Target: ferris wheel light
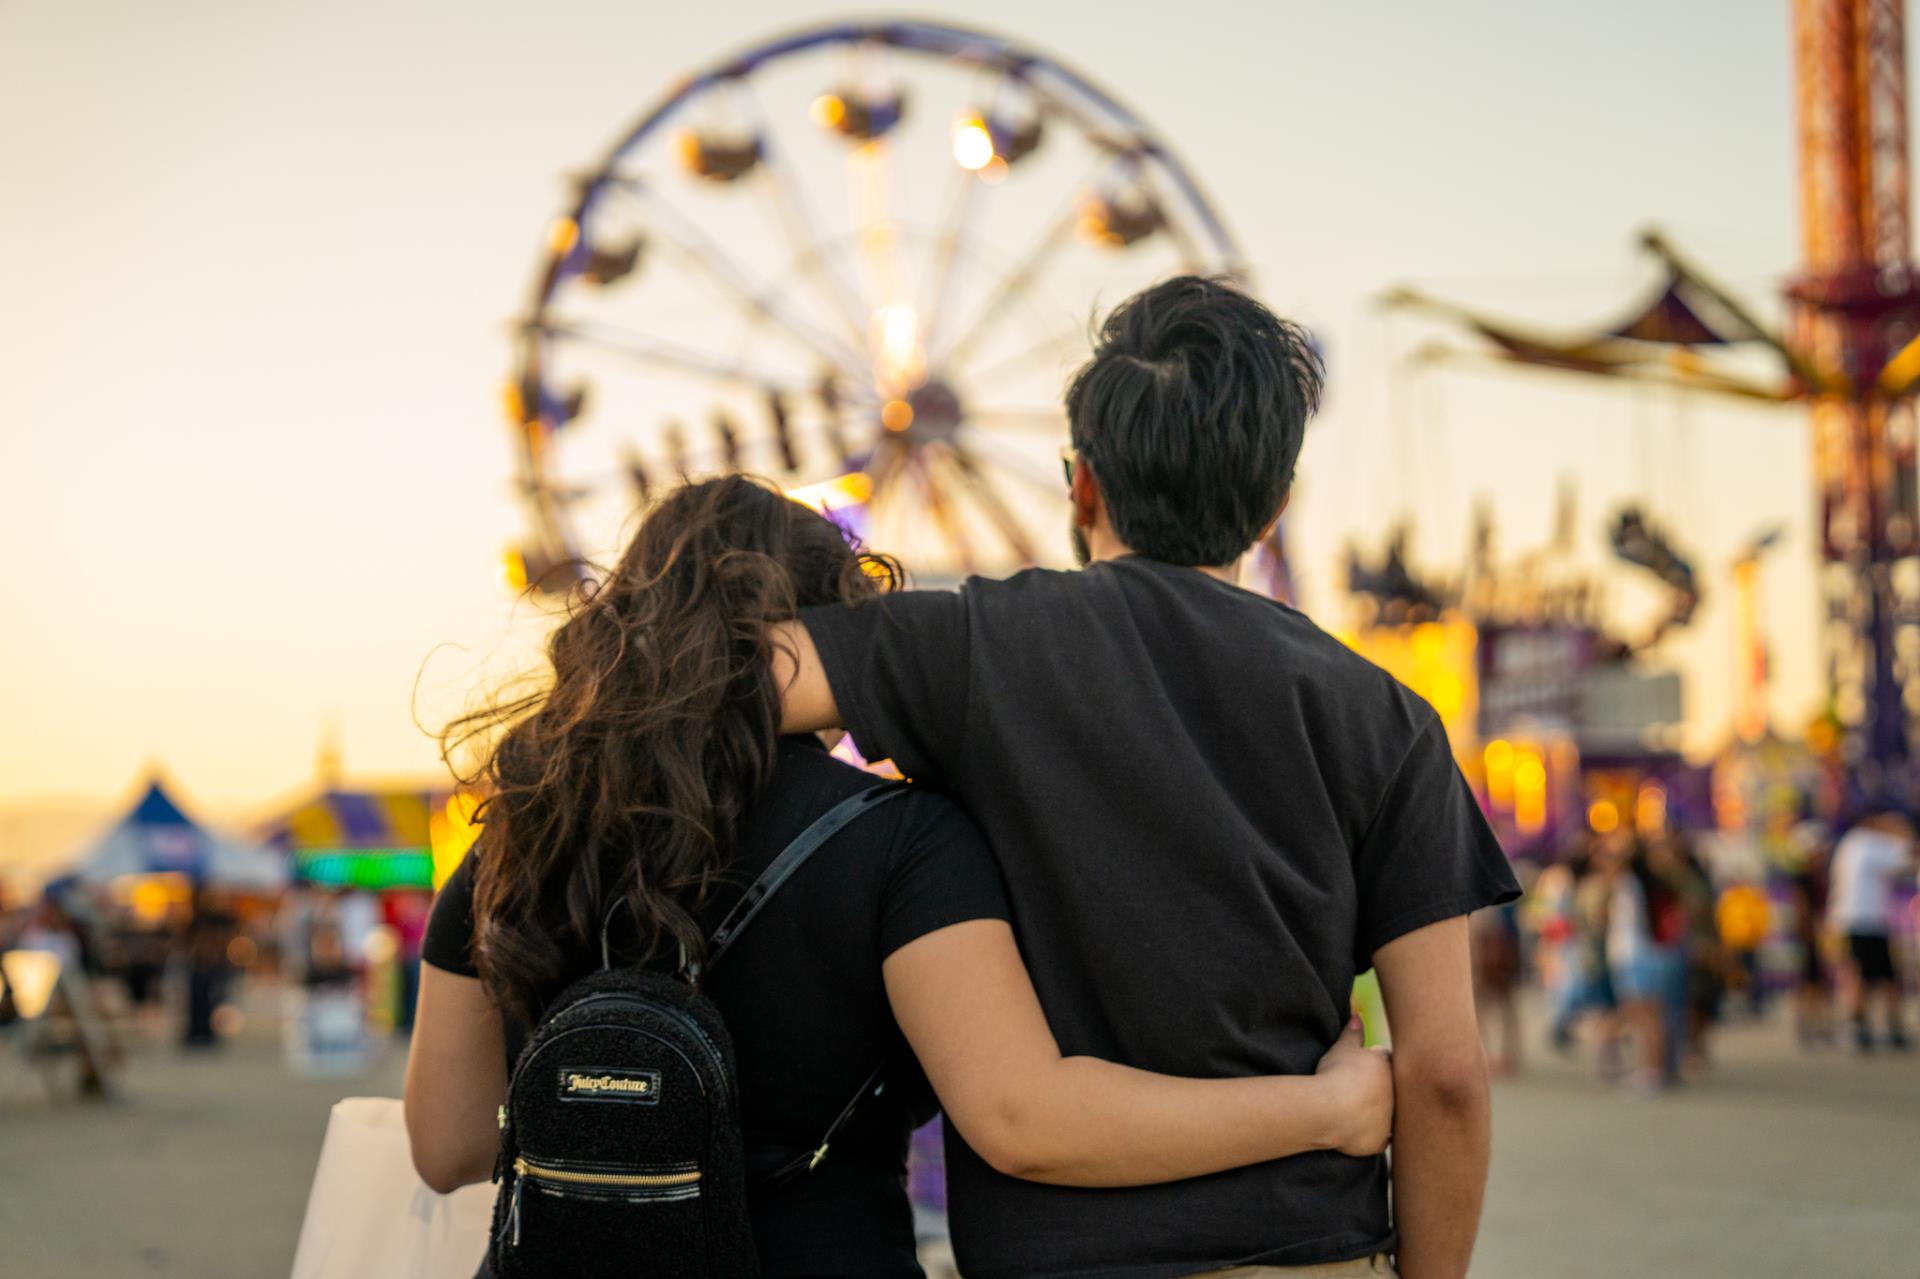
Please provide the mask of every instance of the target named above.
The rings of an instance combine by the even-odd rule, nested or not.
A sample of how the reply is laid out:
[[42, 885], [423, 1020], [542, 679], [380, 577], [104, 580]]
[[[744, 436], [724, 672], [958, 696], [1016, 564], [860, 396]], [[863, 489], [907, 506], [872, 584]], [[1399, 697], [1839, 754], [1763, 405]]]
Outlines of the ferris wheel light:
[[554, 219], [548, 230], [548, 244], [551, 251], [557, 256], [570, 252], [579, 240], [579, 225], [572, 217], [561, 216]]
[[517, 426], [524, 424], [527, 419], [525, 397], [518, 383], [511, 379], [503, 382], [500, 392], [501, 403], [504, 414], [510, 423]]
[[846, 118], [847, 110], [845, 101], [838, 94], [828, 93], [815, 98], [810, 107], [810, 115], [814, 122], [822, 127], [831, 129], [840, 127]]
[[888, 430], [896, 433], [905, 431], [911, 427], [914, 419], [914, 410], [908, 401], [898, 398], [887, 401], [881, 410], [880, 417], [883, 426]]
[[984, 169], [996, 159], [993, 138], [984, 119], [977, 115], [964, 116], [955, 124], [952, 139], [954, 160], [963, 168], [976, 173]]

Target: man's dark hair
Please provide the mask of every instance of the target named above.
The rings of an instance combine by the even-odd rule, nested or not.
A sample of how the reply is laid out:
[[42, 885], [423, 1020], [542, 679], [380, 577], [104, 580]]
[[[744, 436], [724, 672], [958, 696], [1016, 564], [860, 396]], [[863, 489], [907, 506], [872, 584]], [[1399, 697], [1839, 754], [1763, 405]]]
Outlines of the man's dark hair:
[[1152, 287], [1116, 307], [1099, 330], [1093, 357], [1075, 374], [1065, 397], [1074, 446], [1099, 483], [1116, 534], [1132, 551], [1163, 562], [1191, 566], [1220, 565], [1236, 559], [1260, 536], [1289, 491], [1307, 420], [1319, 408], [1324, 366], [1307, 332], [1224, 281], [1183, 275]]

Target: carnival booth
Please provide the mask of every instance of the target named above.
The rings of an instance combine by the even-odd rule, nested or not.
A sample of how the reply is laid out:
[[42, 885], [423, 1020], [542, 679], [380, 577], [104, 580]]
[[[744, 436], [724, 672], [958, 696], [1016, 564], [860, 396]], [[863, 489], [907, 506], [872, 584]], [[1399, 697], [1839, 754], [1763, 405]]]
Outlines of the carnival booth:
[[296, 886], [289, 941], [299, 958], [300, 982], [289, 1001], [288, 1057], [297, 1070], [320, 1073], [357, 1070], [365, 1055], [368, 1031], [408, 1030], [418, 981], [419, 952], [434, 889], [456, 867], [476, 833], [471, 796], [431, 787], [398, 785], [359, 789], [328, 786], [262, 827], [261, 839], [285, 854]]

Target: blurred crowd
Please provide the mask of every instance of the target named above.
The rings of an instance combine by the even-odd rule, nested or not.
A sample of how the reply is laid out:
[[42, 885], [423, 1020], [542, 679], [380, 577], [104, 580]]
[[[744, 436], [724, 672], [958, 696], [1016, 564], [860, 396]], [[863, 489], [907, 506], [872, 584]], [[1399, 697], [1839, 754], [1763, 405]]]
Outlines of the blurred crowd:
[[1519, 984], [1531, 972], [1545, 991], [1550, 1044], [1565, 1055], [1586, 1051], [1601, 1078], [1637, 1093], [1652, 1094], [1707, 1073], [1715, 1027], [1736, 1018], [1759, 1020], [1776, 1000], [1788, 1000], [1799, 1045], [1813, 1051], [1846, 1043], [1862, 1053], [1910, 1047], [1902, 1012], [1916, 918], [1914, 828], [1903, 815], [1887, 812], [1867, 815], [1832, 843], [1816, 825], [1802, 827], [1794, 868], [1756, 876], [1743, 870], [1718, 874], [1700, 839], [1685, 833], [1644, 834], [1625, 829], [1585, 836], [1564, 858], [1539, 870], [1519, 907], [1478, 915], [1473, 926], [1476, 985], [1491, 1064], [1498, 1073], [1520, 1068]]
[[117, 897], [80, 882], [55, 883], [31, 900], [0, 905], [0, 955], [28, 953], [36, 961], [31, 972], [16, 963], [0, 964], [0, 1050], [13, 1040], [36, 1065], [72, 1061], [82, 1095], [105, 1096], [131, 1041], [171, 1041], [188, 1051], [211, 1051], [243, 1027], [242, 983], [249, 979], [276, 982], [289, 992], [289, 1057], [298, 1057], [296, 1041], [311, 1035], [303, 1017], [308, 1001], [332, 1000], [357, 1035], [366, 1021], [404, 1033], [410, 1029], [419, 969], [419, 949], [432, 896], [422, 890], [382, 893], [301, 885], [262, 898], [209, 887], [187, 887], [161, 900]]

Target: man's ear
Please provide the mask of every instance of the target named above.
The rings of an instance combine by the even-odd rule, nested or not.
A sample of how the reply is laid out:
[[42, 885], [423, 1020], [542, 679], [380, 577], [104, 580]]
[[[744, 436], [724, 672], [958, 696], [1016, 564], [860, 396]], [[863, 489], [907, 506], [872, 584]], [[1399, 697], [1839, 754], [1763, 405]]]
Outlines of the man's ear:
[[1091, 529], [1095, 526], [1103, 499], [1096, 479], [1090, 467], [1082, 460], [1074, 468], [1070, 497], [1073, 509], [1073, 521], [1076, 527]]

